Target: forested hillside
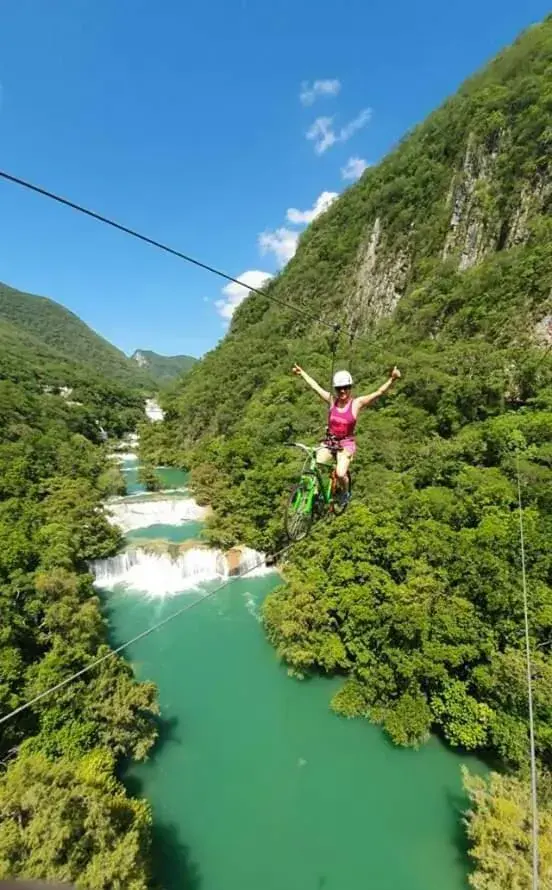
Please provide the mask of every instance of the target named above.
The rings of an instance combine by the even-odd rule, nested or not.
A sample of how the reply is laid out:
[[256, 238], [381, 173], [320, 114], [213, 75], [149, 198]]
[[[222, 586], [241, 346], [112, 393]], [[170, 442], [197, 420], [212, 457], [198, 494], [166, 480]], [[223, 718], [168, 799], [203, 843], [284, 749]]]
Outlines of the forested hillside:
[[42, 348], [50, 347], [62, 359], [83, 365], [96, 376], [101, 375], [115, 383], [138, 387], [147, 385], [151, 386], [151, 380], [117, 348], [93, 331], [71, 311], [50, 299], [25, 293], [0, 283], [0, 323], [8, 322], [24, 335], [29, 335], [43, 344]]
[[[61, 400], [70, 408], [71, 427], [83, 431], [91, 440], [100, 441], [102, 428], [110, 436], [121, 436], [124, 432], [135, 428], [144, 415], [143, 406], [143, 394], [135, 387], [131, 388], [103, 376], [97, 371], [70, 359], [38, 339], [7, 322], [0, 321], [0, 381], [10, 381], [24, 386], [25, 395], [29, 397], [47, 395], [47, 399], [35, 399], [37, 410], [55, 413], [60, 410]], [[31, 410], [30, 416], [31, 422], [34, 416]]]
[[[122, 543], [120, 533], [106, 521], [101, 502], [125, 487], [119, 470], [108, 462], [103, 434], [120, 435], [134, 429], [143, 412], [143, 396], [77, 361], [78, 350], [64, 349], [71, 329], [58, 329], [60, 350], [14, 324], [0, 320], [0, 718], [108, 651], [106, 627], [88, 570], [88, 561], [115, 553]], [[150, 812], [146, 804], [129, 798], [116, 773], [121, 759], [143, 759], [155, 741], [157, 705], [154, 685], [135, 683], [130, 667], [119, 657], [112, 657], [85, 676], [0, 725], [0, 879], [15, 876], [75, 881], [82, 890], [115, 887], [143, 890], [149, 885]]]
[[[529, 887], [527, 767], [528, 743], [517, 489], [519, 467], [525, 529], [534, 666], [537, 745], [540, 769], [542, 886], [552, 887], [549, 794], [552, 759], [552, 550], [552, 172], [552, 20], [529, 30], [466, 84], [308, 228], [292, 261], [261, 295], [252, 293], [236, 312], [228, 336], [164, 400], [168, 421], [149, 431], [143, 444], [145, 458], [190, 466], [197, 496], [214, 507], [209, 536], [226, 548], [237, 541], [270, 551], [283, 543], [282, 507], [300, 464], [286, 444], [298, 438], [315, 443], [325, 427], [325, 406], [290, 373], [295, 360], [325, 385], [330, 375], [330, 339], [325, 326], [271, 301], [272, 297], [342, 326], [337, 365], [350, 366], [358, 392], [373, 390], [397, 363], [404, 377], [394, 392], [361, 417], [354, 470], [354, 503], [343, 517], [318, 528], [309, 540], [293, 549], [284, 567], [285, 584], [267, 600], [264, 617], [268, 636], [295, 673], [331, 672], [347, 678], [333, 703], [338, 712], [380, 722], [397, 744], [419, 745], [435, 730], [454, 746], [486, 753], [510, 772], [509, 780], [483, 788], [467, 779], [474, 810], [468, 826], [476, 868], [472, 881], [479, 888]], [[518, 835], [514, 841], [508, 814], [516, 813]]]
[[190, 370], [197, 361], [194, 357], [185, 355], [165, 356], [150, 350], [136, 350], [130, 358], [140, 367], [147, 371], [149, 375], [159, 383], [163, 384], [171, 381]]

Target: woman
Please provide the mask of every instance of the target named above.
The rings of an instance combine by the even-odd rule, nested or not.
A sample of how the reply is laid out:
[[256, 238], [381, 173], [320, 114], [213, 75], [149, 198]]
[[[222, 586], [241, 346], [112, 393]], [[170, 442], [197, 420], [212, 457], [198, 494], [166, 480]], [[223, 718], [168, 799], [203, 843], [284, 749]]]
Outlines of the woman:
[[317, 462], [323, 464], [331, 462], [337, 446], [336, 471], [340, 488], [340, 501], [345, 503], [349, 500], [348, 481], [348, 470], [356, 449], [354, 432], [359, 412], [364, 408], [370, 405], [389, 390], [395, 381], [401, 377], [400, 371], [394, 367], [388, 380], [377, 390], [365, 396], [351, 397], [351, 392], [353, 381], [349, 371], [339, 371], [335, 373], [333, 380], [335, 396], [331, 396], [329, 392], [325, 390], [296, 363], [292, 370], [296, 375], [301, 376], [310, 387], [326, 402], [330, 405], [328, 424], [328, 438], [317, 448]]

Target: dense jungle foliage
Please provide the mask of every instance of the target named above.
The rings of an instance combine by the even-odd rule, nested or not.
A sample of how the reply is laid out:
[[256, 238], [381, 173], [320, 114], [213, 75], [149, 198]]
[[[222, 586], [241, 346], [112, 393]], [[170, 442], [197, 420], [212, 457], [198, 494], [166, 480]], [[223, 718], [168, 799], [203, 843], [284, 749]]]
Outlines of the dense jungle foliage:
[[[115, 436], [133, 429], [143, 412], [137, 395], [105, 379], [91, 377], [87, 370], [39, 344], [10, 325], [2, 325], [0, 336], [9, 347], [0, 356], [0, 718], [108, 651], [106, 627], [87, 567], [89, 560], [112, 555], [121, 544], [121, 535], [105, 518], [101, 500], [125, 487], [119, 470], [107, 461], [99, 425]], [[82, 890], [118, 887], [145, 890], [149, 883], [150, 812], [146, 804], [129, 798], [115, 771], [122, 759], [144, 759], [156, 739], [156, 691], [153, 684], [135, 682], [131, 669], [121, 657], [110, 657], [93, 671], [0, 725], [0, 878], [15, 876], [72, 881]], [[69, 399], [59, 392], [61, 384], [73, 390]]]
[[[343, 517], [321, 526], [286, 558], [283, 585], [267, 599], [264, 612], [267, 635], [294, 673], [331, 672], [345, 677], [333, 705], [338, 712], [379, 722], [397, 744], [419, 745], [435, 730], [459, 748], [480, 751], [508, 772], [506, 778], [493, 777], [486, 789], [465, 778], [474, 809], [467, 823], [474, 865], [474, 888], [530, 887], [527, 778], [528, 736], [520, 556], [519, 475], [526, 545], [540, 785], [548, 788], [552, 761], [552, 355], [548, 349], [552, 308], [552, 20], [528, 30], [337, 201], [303, 235], [296, 256], [263, 295], [251, 294], [236, 312], [226, 339], [163, 398], [167, 420], [144, 433], [143, 456], [152, 463], [171, 462], [191, 468], [197, 498], [214, 506], [209, 538], [226, 548], [238, 541], [272, 552], [283, 543], [282, 507], [301, 464], [286, 443], [319, 440], [325, 427], [325, 405], [290, 372], [295, 360], [325, 385], [330, 375], [329, 339], [324, 326], [306, 317], [305, 312], [343, 325], [337, 364], [351, 369], [358, 393], [376, 388], [396, 363], [404, 376], [396, 389], [360, 418], [354, 472], [354, 503]], [[552, 887], [550, 795], [543, 794], [541, 829], [542, 887]], [[272, 296], [297, 308], [297, 313], [270, 301]], [[509, 826], [509, 814], [516, 811], [516, 827]]]

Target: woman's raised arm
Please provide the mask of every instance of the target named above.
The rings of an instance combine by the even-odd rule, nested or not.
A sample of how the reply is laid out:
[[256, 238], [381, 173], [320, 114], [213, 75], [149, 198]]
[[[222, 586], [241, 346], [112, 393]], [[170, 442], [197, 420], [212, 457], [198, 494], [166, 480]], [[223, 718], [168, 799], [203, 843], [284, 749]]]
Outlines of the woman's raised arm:
[[305, 381], [325, 402], [329, 403], [331, 398], [329, 392], [325, 390], [297, 364], [294, 364], [292, 371], [295, 374], [302, 377]]

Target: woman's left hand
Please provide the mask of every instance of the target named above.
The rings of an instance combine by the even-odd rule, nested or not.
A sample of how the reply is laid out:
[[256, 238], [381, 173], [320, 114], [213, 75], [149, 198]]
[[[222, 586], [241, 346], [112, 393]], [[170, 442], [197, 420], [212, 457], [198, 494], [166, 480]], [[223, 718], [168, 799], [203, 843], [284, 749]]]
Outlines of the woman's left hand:
[[401, 378], [401, 373], [399, 369], [395, 366], [392, 371], [391, 374], [391, 378], [392, 380], [396, 380]]

